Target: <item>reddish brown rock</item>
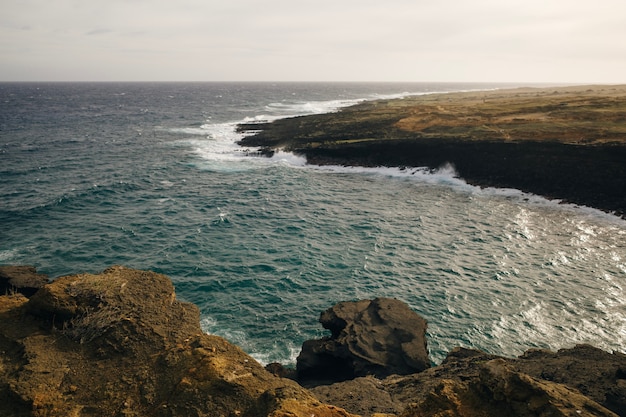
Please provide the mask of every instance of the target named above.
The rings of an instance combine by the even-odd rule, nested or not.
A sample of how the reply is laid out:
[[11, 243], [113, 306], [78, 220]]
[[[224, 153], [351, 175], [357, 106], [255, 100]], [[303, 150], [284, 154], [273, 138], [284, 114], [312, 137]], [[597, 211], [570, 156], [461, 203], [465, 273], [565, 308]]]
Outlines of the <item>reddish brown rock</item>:
[[[558, 351], [530, 350], [518, 358], [502, 358], [472, 349], [456, 348], [441, 365], [407, 375], [391, 375], [381, 380], [372, 375], [306, 390], [291, 380], [275, 376], [234, 345], [221, 338], [201, 333], [198, 308], [176, 300], [173, 284], [164, 275], [114, 266], [99, 274], [81, 274], [59, 278], [38, 291], [30, 300], [18, 292], [0, 296], [0, 416], [108, 416], [305, 417], [355, 417], [409, 417], [574, 416], [583, 415], [609, 417], [626, 414], [626, 354], [605, 352], [585, 344]], [[398, 358], [426, 352], [421, 339], [407, 336], [403, 323], [415, 314], [398, 300], [379, 299], [339, 304], [323, 313], [320, 321], [333, 333], [328, 340], [344, 339], [343, 355], [334, 363], [352, 367], [350, 372], [379, 372], [383, 363], [391, 369], [420, 361]], [[423, 337], [426, 323], [410, 321]], [[274, 363], [268, 368], [279, 374], [287, 370]], [[334, 368], [338, 373], [347, 368]]]

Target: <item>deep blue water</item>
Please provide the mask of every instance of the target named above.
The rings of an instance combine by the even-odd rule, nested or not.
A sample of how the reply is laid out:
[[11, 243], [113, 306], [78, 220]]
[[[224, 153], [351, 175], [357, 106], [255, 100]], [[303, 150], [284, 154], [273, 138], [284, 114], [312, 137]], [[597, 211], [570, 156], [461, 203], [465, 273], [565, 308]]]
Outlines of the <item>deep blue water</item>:
[[326, 333], [317, 322], [320, 312], [338, 301], [386, 296], [402, 299], [429, 321], [429, 347], [435, 363], [456, 345], [480, 348], [496, 354], [517, 355], [534, 346], [555, 349], [588, 342], [608, 350], [626, 351], [626, 221], [592, 209], [559, 204], [513, 190], [479, 189], [455, 178], [451, 167], [431, 175], [419, 170], [371, 169], [305, 166], [301, 158], [281, 153], [270, 159], [248, 156], [236, 143], [235, 123], [328, 111], [362, 100], [428, 92], [497, 87], [477, 84], [426, 84], [206, 83], [0, 84], [0, 264], [31, 264], [54, 277], [79, 272], [99, 272], [114, 264], [158, 271], [173, 278], [179, 298], [196, 303], [201, 308], [203, 329], [234, 341], [259, 360], [293, 363], [303, 341]]

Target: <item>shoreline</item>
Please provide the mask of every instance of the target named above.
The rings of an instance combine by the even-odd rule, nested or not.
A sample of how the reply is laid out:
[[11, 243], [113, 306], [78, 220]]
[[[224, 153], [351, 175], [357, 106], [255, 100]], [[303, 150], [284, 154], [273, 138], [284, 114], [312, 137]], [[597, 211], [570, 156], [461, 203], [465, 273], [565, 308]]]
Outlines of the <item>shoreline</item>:
[[84, 273], [60, 277], [52, 281], [29, 266], [0, 266], [0, 281], [7, 293], [0, 296], [0, 348], [3, 353], [0, 375], [0, 414], [19, 416], [108, 416], [119, 415], [174, 416], [311, 417], [403, 417], [461, 415], [501, 416], [578, 415], [584, 409], [587, 415], [610, 417], [626, 414], [626, 354], [608, 352], [586, 344], [559, 350], [530, 349], [518, 357], [503, 357], [477, 350], [458, 347], [449, 352], [442, 364], [430, 367], [426, 333], [427, 321], [400, 300], [388, 298], [341, 302], [321, 313], [319, 321], [332, 335], [304, 342], [294, 375], [277, 363], [264, 367], [237, 346], [220, 337], [204, 333], [200, 325], [200, 311], [196, 305], [178, 300], [171, 280], [163, 274], [115, 265], [97, 274]]
[[240, 124], [237, 131], [253, 133], [240, 140], [239, 145], [262, 148], [261, 154], [271, 155], [279, 149], [307, 157], [307, 164], [376, 167], [427, 167], [433, 170], [450, 163], [461, 178], [471, 185], [483, 187], [512, 188], [565, 202], [591, 207], [626, 218], [626, 86], [577, 86], [546, 88], [526, 88], [419, 95], [396, 99], [368, 101], [342, 109], [334, 113], [286, 118], [267, 123]]

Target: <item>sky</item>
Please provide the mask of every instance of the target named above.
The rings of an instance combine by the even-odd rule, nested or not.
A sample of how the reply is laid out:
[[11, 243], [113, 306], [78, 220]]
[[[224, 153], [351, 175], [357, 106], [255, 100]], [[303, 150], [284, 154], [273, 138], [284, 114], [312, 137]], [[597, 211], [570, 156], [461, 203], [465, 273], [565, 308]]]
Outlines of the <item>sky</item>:
[[616, 0], [249, 0], [0, 0], [0, 81], [319, 81], [536, 82], [609, 84], [626, 83], [626, 0]]

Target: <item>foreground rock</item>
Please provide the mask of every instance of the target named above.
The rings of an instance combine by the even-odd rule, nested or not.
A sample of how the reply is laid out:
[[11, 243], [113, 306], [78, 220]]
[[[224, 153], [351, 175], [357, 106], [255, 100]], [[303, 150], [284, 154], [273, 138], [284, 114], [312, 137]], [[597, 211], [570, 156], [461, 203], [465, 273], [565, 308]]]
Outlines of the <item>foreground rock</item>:
[[[164, 275], [114, 266], [102, 273], [66, 276], [44, 286], [29, 299], [19, 292], [0, 296], [0, 416], [157, 416], [262, 417], [348, 417], [357, 415], [377, 417], [471, 416], [626, 416], [626, 356], [583, 345], [561, 351], [531, 350], [516, 359], [498, 357], [474, 350], [456, 348], [441, 365], [429, 368], [424, 337], [426, 323], [402, 302], [384, 298], [339, 304], [323, 313], [320, 320], [333, 333], [324, 346], [333, 348], [312, 353], [314, 360], [331, 360], [337, 374], [354, 379], [306, 390], [293, 381], [274, 376], [237, 347], [219, 337], [201, 333], [198, 310], [194, 305], [177, 301], [171, 281]], [[324, 362], [317, 362], [325, 377], [332, 377], [333, 369]], [[407, 375], [388, 374], [414, 372]]]
[[518, 359], [503, 358], [477, 351], [459, 348], [450, 353], [442, 364], [419, 373], [406, 376], [391, 376], [382, 380], [369, 377], [313, 388], [313, 392], [321, 400], [336, 404], [351, 412], [365, 416], [372, 416], [378, 413], [397, 415], [403, 417], [433, 416], [460, 417], [483, 416], [626, 416], [626, 383], [623, 372], [626, 361], [626, 356], [622, 354], [610, 354], [589, 346], [581, 346], [556, 352], [532, 350]]
[[556, 352], [534, 349], [517, 358], [505, 358], [475, 350], [458, 348], [449, 353], [445, 361], [439, 366], [430, 368], [425, 338], [426, 322], [401, 301], [387, 298], [378, 299], [339, 303], [321, 314], [320, 323], [332, 332], [330, 337], [305, 342], [297, 363], [297, 377], [322, 401], [337, 405], [353, 413], [365, 416], [394, 415], [405, 417], [432, 416], [567, 416], [587, 415], [602, 416], [626, 415], [626, 355], [619, 353], [611, 354], [585, 344]]
[[404, 375], [422, 371], [430, 366], [425, 335], [427, 325], [425, 320], [399, 300], [387, 298], [377, 298], [373, 300], [339, 303], [321, 314], [320, 321], [323, 327], [331, 331], [331, 336], [318, 340], [311, 340], [304, 343], [300, 354], [297, 359], [297, 373], [299, 382], [308, 385], [341, 381], [361, 376], [372, 375], [380, 378], [395, 374]]
[[47, 285], [29, 299], [18, 293], [0, 296], [0, 416], [156, 416], [265, 417], [294, 416], [347, 417], [347, 412], [332, 406], [324, 405], [293, 381], [275, 377], [237, 347], [218, 337], [203, 334], [199, 324], [199, 310], [191, 304], [177, 301], [171, 281], [163, 275], [115, 266], [97, 275], [85, 274], [62, 277]]
[[564, 88], [503, 90], [425, 95], [396, 100], [383, 100], [363, 103], [335, 113], [278, 120], [267, 124], [241, 125], [240, 130], [257, 132], [241, 140], [242, 146], [262, 146], [269, 149], [283, 149], [304, 155], [311, 164], [412, 167], [428, 167], [436, 169], [445, 164], [452, 164], [461, 178], [475, 185], [512, 188], [626, 215], [626, 86], [578, 86]]

